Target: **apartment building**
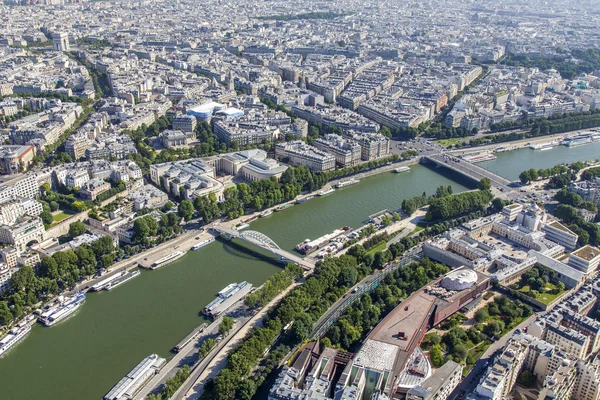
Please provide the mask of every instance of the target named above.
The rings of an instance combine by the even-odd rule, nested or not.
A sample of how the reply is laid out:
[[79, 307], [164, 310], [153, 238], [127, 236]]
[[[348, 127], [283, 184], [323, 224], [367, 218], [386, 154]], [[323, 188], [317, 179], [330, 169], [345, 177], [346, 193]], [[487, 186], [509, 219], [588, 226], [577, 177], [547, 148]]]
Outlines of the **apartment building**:
[[390, 153], [390, 143], [388, 138], [378, 133], [361, 132], [347, 132], [343, 135], [350, 137], [360, 145], [361, 151], [361, 161], [369, 161], [388, 156]]
[[517, 340], [510, 339], [507, 345], [503, 348], [501, 353], [488, 368], [481, 381], [478, 385], [473, 393], [467, 395], [467, 399], [472, 400], [481, 400], [485, 399], [492, 400], [502, 400], [507, 399], [515, 383], [525, 361], [528, 349], [528, 345], [522, 343]]
[[27, 216], [19, 219], [13, 224], [0, 226], [0, 243], [6, 243], [12, 245], [20, 253], [25, 251], [28, 243], [36, 241], [38, 243], [43, 241], [45, 237], [45, 230], [41, 218], [37, 217], [31, 217]]
[[173, 130], [177, 130], [188, 133], [193, 133], [197, 125], [197, 121], [195, 117], [190, 115], [178, 115], [173, 118], [172, 122], [172, 126]]
[[354, 166], [361, 162], [361, 146], [352, 140], [335, 134], [328, 134], [323, 137], [319, 138], [314, 141], [314, 146], [318, 149], [331, 154], [334, 156], [337, 164], [343, 167]]
[[448, 361], [431, 376], [421, 383], [408, 391], [406, 399], [409, 400], [436, 400], [447, 399], [452, 392], [462, 380], [462, 373], [463, 369], [462, 365], [452, 361]]
[[293, 142], [280, 143], [276, 145], [275, 150], [276, 158], [295, 166], [306, 166], [313, 172], [325, 172], [333, 170], [335, 167], [335, 157], [332, 155], [320, 150], [301, 141], [291, 141]]

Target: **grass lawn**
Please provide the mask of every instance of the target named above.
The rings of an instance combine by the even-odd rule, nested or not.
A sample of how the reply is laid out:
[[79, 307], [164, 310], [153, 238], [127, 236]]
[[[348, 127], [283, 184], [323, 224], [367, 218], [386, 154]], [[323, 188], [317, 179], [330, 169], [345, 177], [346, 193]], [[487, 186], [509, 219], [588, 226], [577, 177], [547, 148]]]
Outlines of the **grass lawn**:
[[425, 229], [423, 226], [417, 226], [412, 232], [407, 235], [407, 237], [410, 237], [419, 232]]
[[533, 297], [530, 292], [530, 285], [525, 285], [521, 287], [515, 286], [514, 289], [545, 304], [548, 304], [563, 294], [565, 290], [560, 291], [557, 293], [552, 293], [557, 289], [555, 285], [548, 281], [542, 290], [541, 289], [539, 294]]
[[446, 147], [448, 146], [452, 146], [464, 140], [464, 138], [452, 138], [448, 139], [443, 139], [435, 140], [435, 142], [441, 145]]
[[385, 250], [387, 244], [388, 243], [384, 241], [370, 249], [367, 253], [368, 254], [374, 255], [376, 253]]
[[[475, 362], [482, 356], [487, 349], [492, 343], [490, 340], [486, 340], [482, 342], [468, 350], [468, 354], [472, 357]], [[463, 376], [466, 376], [472, 368], [474, 366], [470, 364], [466, 364], [463, 370]]]
[[73, 215], [73, 213], [69, 213], [64, 211], [61, 211], [53, 215], [53, 221], [52, 225], [55, 225], [67, 218]]

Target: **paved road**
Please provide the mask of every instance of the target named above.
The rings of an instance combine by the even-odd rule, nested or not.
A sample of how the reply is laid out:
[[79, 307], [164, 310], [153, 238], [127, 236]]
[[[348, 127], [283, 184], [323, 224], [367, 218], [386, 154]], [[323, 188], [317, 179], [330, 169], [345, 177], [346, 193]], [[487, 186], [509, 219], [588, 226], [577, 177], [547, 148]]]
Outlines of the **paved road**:
[[[187, 364], [194, 370], [201, 368], [209, 363], [212, 358], [227, 344], [227, 339], [220, 342], [213, 349], [204, 359], [200, 360], [197, 352], [202, 342], [209, 338], [216, 338], [219, 336], [218, 327], [223, 318], [216, 318], [205, 330], [199, 337], [191, 342], [171, 358], [158, 374], [154, 376], [134, 398], [136, 400], [141, 400], [146, 398], [150, 393], [159, 393], [167, 379], [172, 377], [176, 374], [177, 370]], [[232, 329], [232, 333], [241, 328], [250, 319], [242, 300], [226, 314], [236, 319], [236, 323]]]
[[222, 346], [216, 350], [214, 354], [211, 358], [207, 357], [205, 364], [195, 369], [176, 393], [172, 397], [173, 400], [187, 399], [196, 399], [200, 398], [204, 390], [204, 384], [208, 379], [213, 378], [226, 366], [229, 353], [238, 346], [253, 327], [261, 327], [263, 318], [270, 310], [274, 307], [292, 290], [302, 283], [294, 283], [278, 295], [255, 315], [243, 324], [240, 323], [239, 329], [229, 335], [227, 340], [222, 342]]
[[458, 399], [462, 393], [471, 393], [477, 386], [492, 359], [494, 353], [505, 346], [508, 340], [516, 329], [524, 329], [530, 325], [537, 318], [546, 312], [537, 312], [531, 316], [498, 340], [490, 345], [473, 367], [469, 373], [451, 394], [448, 398], [450, 400]]

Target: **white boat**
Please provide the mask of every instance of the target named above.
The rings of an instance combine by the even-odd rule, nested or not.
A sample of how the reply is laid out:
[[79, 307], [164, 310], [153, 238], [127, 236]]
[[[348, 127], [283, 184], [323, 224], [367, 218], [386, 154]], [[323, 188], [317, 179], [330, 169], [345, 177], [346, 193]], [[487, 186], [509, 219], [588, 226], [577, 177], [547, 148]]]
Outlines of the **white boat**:
[[243, 282], [230, 284], [220, 291], [218, 292], [218, 296], [206, 306], [202, 311], [202, 313], [210, 317], [216, 308], [220, 306], [237, 293], [244, 288], [248, 286], [251, 287], [253, 286], [244, 281]]
[[191, 248], [191, 250], [195, 250], [194, 251], [202, 248], [209, 244], [213, 243], [215, 240], [214, 236], [209, 239], [207, 239], [198, 243]]
[[341, 181], [334, 186], [337, 188], [341, 188], [358, 183], [359, 183], [359, 180], [355, 179], [349, 179], [351, 180]]
[[241, 223], [243, 224], [239, 224], [233, 228], [233, 230], [240, 231], [249, 227], [250, 225], [247, 223]]
[[218, 292], [218, 296], [224, 297], [226, 294], [227, 293], [237, 286], [237, 283], [234, 283], [230, 284], [220, 291]]
[[78, 293], [78, 294], [69, 298], [57, 309], [45, 316], [40, 316], [40, 322], [49, 327], [65, 319], [69, 316], [73, 314], [84, 302], [86, 297], [85, 293]]
[[166, 265], [178, 259], [186, 254], [186, 252], [184, 251], [177, 251], [175, 252], [170, 254], [160, 259], [153, 263], [150, 269], [154, 270]]
[[108, 291], [135, 277], [139, 275], [141, 271], [137, 270], [136, 270], [129, 272], [122, 275], [114, 279], [107, 284], [103, 289]]
[[560, 143], [556, 142], [550, 142], [546, 143], [528, 146], [534, 150], [538, 150], [542, 151], [549, 150], [558, 145]]
[[497, 158], [495, 155], [487, 153], [483, 154], [471, 155], [468, 155], [462, 156], [462, 159], [469, 162], [474, 163], [493, 160]]
[[319, 191], [317, 194], [319, 196], [324, 196], [328, 194], [332, 193], [336, 190], [333, 187], [326, 190]]
[[410, 171], [410, 168], [406, 166], [401, 166], [403, 167], [396, 168], [394, 171], [394, 172], [399, 173]]
[[585, 132], [573, 136], [567, 137], [563, 139], [562, 144], [568, 147], [575, 147], [581, 145], [588, 144], [593, 142], [600, 141], [600, 134], [591, 132]]
[[144, 387], [148, 383], [151, 378], [157, 374], [167, 361], [154, 353], [143, 360], [114, 386], [101, 400], [130, 399]]
[[267, 217], [273, 214], [273, 213], [272, 209], [267, 209], [269, 210], [266, 210], [260, 214], [261, 219], [262, 218]]
[[19, 327], [14, 328], [0, 340], [0, 356], [2, 355], [24, 338], [31, 330], [31, 326], [27, 324], [25, 326]]

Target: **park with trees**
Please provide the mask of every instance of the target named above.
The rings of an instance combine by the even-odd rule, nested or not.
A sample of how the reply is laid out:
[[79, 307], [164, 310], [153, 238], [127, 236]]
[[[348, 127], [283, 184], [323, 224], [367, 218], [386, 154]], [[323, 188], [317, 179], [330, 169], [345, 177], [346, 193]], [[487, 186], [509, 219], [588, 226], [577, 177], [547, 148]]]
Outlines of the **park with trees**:
[[89, 244], [83, 244], [75, 250], [61, 251], [55, 253], [50, 257], [42, 257], [39, 267], [35, 270], [28, 266], [21, 267], [11, 276], [8, 287], [0, 295], [0, 326], [6, 325], [32, 311], [40, 302], [48, 300], [62, 292], [73, 288], [82, 278], [92, 276], [98, 269], [109, 267], [123, 250], [115, 248], [111, 236], [105, 236]]

